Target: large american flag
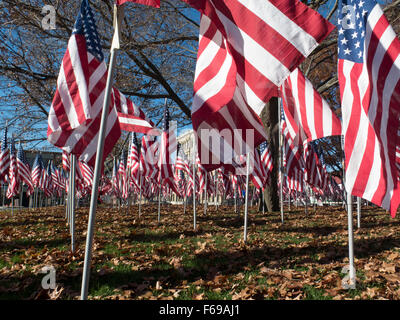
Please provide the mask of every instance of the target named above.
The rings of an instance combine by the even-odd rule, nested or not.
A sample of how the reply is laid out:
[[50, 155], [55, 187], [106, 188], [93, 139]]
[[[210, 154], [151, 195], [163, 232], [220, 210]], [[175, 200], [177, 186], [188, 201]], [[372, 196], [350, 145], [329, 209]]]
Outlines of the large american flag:
[[293, 140], [298, 144], [319, 139], [328, 136], [341, 135], [341, 123], [339, 119], [329, 106], [325, 99], [316, 91], [311, 83], [297, 67], [285, 81], [280, 88], [283, 108], [287, 126]]
[[[255, 129], [254, 145], [247, 149], [245, 132], [242, 137], [244, 149], [235, 152], [241, 154], [252, 151], [254, 147], [266, 139], [259, 116], [269, 98], [277, 95], [277, 89], [289, 75], [333, 29], [332, 25], [316, 12], [297, 0], [266, 0], [262, 1], [246, 0], [184, 0], [202, 13], [200, 28], [199, 46], [194, 85], [194, 95], [192, 107], [192, 118], [194, 129], [198, 135], [201, 129], [215, 128], [220, 131], [224, 129]], [[199, 152], [207, 151], [208, 141], [201, 141]], [[228, 145], [233, 143], [225, 140]]]
[[8, 174], [10, 166], [10, 153], [7, 142], [7, 127], [5, 127], [4, 132], [3, 138], [1, 142], [0, 159], [0, 181], [5, 180], [5, 179]]
[[[80, 156], [80, 160], [84, 161], [91, 165], [94, 165], [97, 148], [98, 137], [107, 76], [107, 67], [105, 63], [100, 40], [95, 23], [92, 11], [87, 0], [83, 0], [74, 27], [71, 38], [68, 43], [68, 47], [63, 59], [57, 83], [57, 88], [49, 114], [48, 123], [48, 141], [68, 152]], [[106, 134], [104, 152], [104, 158], [108, 155], [119, 138], [121, 134], [116, 108], [111, 106], [107, 120]]]
[[339, 3], [338, 34], [338, 75], [342, 107], [342, 123], [344, 139], [345, 165], [345, 188], [348, 193], [368, 200], [390, 211], [394, 217], [400, 201], [400, 194], [398, 176], [395, 163], [396, 147], [399, 143], [397, 136], [400, 116], [400, 43], [378, 4], [372, 0], [358, 1], [346, 0]]

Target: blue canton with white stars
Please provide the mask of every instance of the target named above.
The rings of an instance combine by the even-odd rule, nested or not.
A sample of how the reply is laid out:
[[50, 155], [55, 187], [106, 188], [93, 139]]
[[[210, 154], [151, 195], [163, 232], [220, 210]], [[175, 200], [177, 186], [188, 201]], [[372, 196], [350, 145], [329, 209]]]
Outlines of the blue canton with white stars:
[[5, 127], [3, 138], [1, 144], [1, 151], [5, 151], [7, 148], [7, 127]]
[[163, 131], [168, 131], [169, 129], [169, 125], [170, 117], [169, 110], [167, 104], [167, 102], [165, 102], [164, 115], [163, 119], [163, 123], [162, 127]]
[[39, 167], [37, 168], [42, 169], [40, 159], [39, 157], [41, 156], [38, 154], [37, 154], [34, 161], [33, 168]]
[[362, 63], [363, 61], [364, 47], [366, 24], [367, 19], [370, 12], [376, 4], [376, 1], [366, 0], [344, 0], [339, 3], [338, 34], [338, 58], [352, 61], [358, 63]]
[[102, 50], [99, 35], [95, 23], [93, 14], [91, 9], [87, 0], [83, 0], [74, 27], [72, 34], [79, 34], [84, 36], [86, 41], [87, 51], [89, 52], [100, 61], [104, 61], [104, 56]]
[[27, 164], [24, 151], [23, 151], [21, 143], [20, 142], [17, 154], [17, 157], [22, 163]]

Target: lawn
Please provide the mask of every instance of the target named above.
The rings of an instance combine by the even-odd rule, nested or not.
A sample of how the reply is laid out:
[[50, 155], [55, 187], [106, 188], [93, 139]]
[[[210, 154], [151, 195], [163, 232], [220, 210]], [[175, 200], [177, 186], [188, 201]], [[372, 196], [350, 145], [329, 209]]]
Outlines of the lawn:
[[[189, 208], [184, 216], [182, 206], [162, 204], [161, 223], [157, 224], [157, 204], [143, 205], [141, 218], [139, 218], [137, 205], [119, 210], [100, 206], [97, 212], [91, 275], [89, 289], [89, 299], [164, 299], [168, 300], [207, 299], [226, 300], [249, 299], [311, 299], [315, 300], [336, 299], [400, 299], [400, 221], [382, 210], [371, 206], [362, 208], [361, 229], [354, 228], [355, 265], [357, 273], [357, 288], [347, 290], [342, 288], [342, 279], [347, 275], [342, 271], [348, 262], [347, 229], [347, 213], [340, 207], [318, 207], [315, 212], [311, 207], [306, 214], [303, 209], [292, 206], [290, 213], [286, 208], [284, 225], [280, 220], [280, 213], [257, 213], [255, 207], [250, 208], [249, 217], [248, 241], [243, 243], [243, 206], [239, 218], [231, 206], [214, 207], [209, 205], [207, 215], [203, 215], [203, 206], [198, 207], [197, 230], [193, 231], [193, 217]], [[88, 214], [88, 208], [77, 209], [76, 228], [76, 251], [71, 254], [69, 229], [65, 219], [65, 209], [60, 207], [9, 212], [0, 212], [0, 299], [79, 299], [82, 276]], [[54, 266], [56, 273], [56, 290], [42, 290], [41, 282], [45, 274], [40, 272], [44, 266]]]

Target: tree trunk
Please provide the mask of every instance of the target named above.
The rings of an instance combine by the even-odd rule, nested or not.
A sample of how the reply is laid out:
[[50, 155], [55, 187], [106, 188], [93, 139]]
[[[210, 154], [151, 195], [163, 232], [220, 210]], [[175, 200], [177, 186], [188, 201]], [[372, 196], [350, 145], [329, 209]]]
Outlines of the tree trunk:
[[[278, 181], [279, 159], [279, 117], [278, 98], [274, 97], [266, 104], [261, 114], [261, 119], [263, 123], [267, 137], [267, 141], [271, 154], [273, 161], [273, 169], [270, 176], [270, 183], [266, 187], [264, 191], [264, 198], [268, 212], [279, 211], [280, 207], [278, 192]], [[260, 206], [260, 207], [262, 211], [262, 206]]]

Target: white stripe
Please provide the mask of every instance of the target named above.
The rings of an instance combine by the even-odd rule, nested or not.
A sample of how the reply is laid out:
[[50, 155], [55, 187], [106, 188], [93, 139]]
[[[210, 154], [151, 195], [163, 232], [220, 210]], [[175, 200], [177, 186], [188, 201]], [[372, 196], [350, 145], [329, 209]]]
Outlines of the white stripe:
[[[84, 115], [85, 115], [86, 119], [93, 119], [92, 113], [90, 106], [91, 106], [90, 101], [88, 87], [83, 70], [81, 63], [80, 58], [78, 47], [76, 40], [76, 36], [75, 35], [70, 38], [68, 45], [68, 51], [70, 55], [71, 63], [79, 93], [80, 98], [82, 102]], [[89, 57], [89, 52], [88, 55]]]
[[226, 30], [230, 45], [240, 54], [245, 57], [248, 63], [249, 63], [263, 75], [277, 86], [280, 86], [285, 79], [289, 76], [290, 72], [282, 63], [247, 34], [236, 25], [221, 12], [216, 9], [217, 14], [224, 25]]
[[241, 0], [237, 1], [242, 3], [247, 9], [251, 11], [272, 28], [276, 30], [280, 34], [298, 50], [305, 56], [308, 56], [319, 43], [314, 38], [287, 16], [279, 9], [274, 6], [271, 2], [267, 1]]
[[[218, 71], [213, 70], [213, 65], [209, 66], [212, 72], [216, 72], [214, 77], [204, 84], [201, 88], [197, 90], [193, 98], [192, 107], [192, 114], [196, 112], [204, 103], [206, 101], [223, 90], [227, 81], [227, 77], [232, 66], [232, 57], [227, 51], [225, 47], [225, 58], [223, 63], [221, 67]], [[204, 57], [208, 60], [206, 55], [204, 53], [196, 60], [201, 63], [201, 61]]]

